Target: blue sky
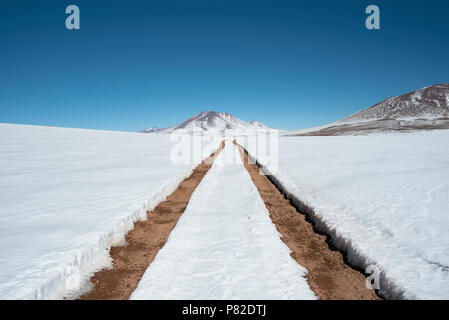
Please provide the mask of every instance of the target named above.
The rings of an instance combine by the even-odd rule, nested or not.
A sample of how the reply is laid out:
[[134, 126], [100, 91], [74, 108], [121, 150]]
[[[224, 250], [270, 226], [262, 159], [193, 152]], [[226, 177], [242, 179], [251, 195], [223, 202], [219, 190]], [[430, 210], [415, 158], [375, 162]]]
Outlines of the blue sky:
[[[0, 8], [0, 122], [130, 131], [152, 126], [170, 126], [204, 110], [230, 112], [244, 120], [259, 120], [271, 126], [286, 129], [297, 129], [331, 122], [392, 96], [437, 83], [449, 83], [449, 1], [360, 0], [306, 1], [230, 1], [165, 1], [77, 0], [63, 1], [1, 0]], [[370, 4], [379, 5], [381, 12], [381, 30], [371, 31], [365, 29], [365, 7]], [[81, 30], [65, 29], [65, 7], [71, 4], [79, 5], [81, 13]]]

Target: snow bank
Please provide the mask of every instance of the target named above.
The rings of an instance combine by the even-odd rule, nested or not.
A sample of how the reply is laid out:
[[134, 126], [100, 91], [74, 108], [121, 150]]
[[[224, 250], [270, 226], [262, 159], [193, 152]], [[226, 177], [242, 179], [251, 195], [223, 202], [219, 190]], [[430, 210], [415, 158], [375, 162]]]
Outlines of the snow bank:
[[[169, 136], [159, 135], [29, 126], [0, 124], [0, 239], [0, 299], [48, 299], [73, 298], [89, 288], [89, 279], [94, 272], [106, 267], [111, 267], [110, 247], [124, 242], [124, 236], [137, 220], [146, 219], [146, 212], [152, 209], [167, 196], [175, 190], [180, 182], [191, 174], [201, 157], [195, 157], [195, 162], [176, 165], [169, 161], [170, 152], [173, 145]], [[214, 141], [204, 141], [203, 158], [219, 146], [219, 138]]]
[[[449, 201], [449, 131], [439, 131], [404, 135], [395, 135], [323, 137], [283, 137], [279, 139], [279, 171], [272, 177], [293, 199], [295, 203], [309, 214], [319, 228], [331, 236], [336, 246], [346, 251], [350, 262], [363, 268], [375, 264], [381, 271], [380, 291], [386, 298], [409, 299], [449, 299]], [[245, 138], [239, 138], [239, 143], [246, 145]], [[266, 159], [259, 158], [261, 164], [267, 163]], [[249, 149], [249, 154], [256, 154], [255, 150]], [[275, 170], [264, 168], [267, 173]]]
[[[130, 299], [317, 299], [305, 280], [306, 270], [291, 258], [290, 251], [282, 241], [257, 190], [244, 166], [236, 148], [228, 141], [225, 148], [215, 161], [212, 167], [194, 192], [185, 211], [163, 247], [145, 273]], [[229, 163], [231, 159], [237, 159], [233, 165]]]

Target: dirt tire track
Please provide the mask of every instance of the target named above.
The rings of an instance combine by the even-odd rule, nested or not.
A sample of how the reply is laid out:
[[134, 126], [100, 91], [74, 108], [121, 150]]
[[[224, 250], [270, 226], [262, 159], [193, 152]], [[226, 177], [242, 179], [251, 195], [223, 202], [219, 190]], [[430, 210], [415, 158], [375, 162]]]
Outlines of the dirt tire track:
[[90, 279], [95, 289], [80, 297], [80, 300], [123, 300], [128, 299], [136, 288], [144, 273], [159, 251], [164, 245], [169, 235], [184, 211], [192, 194], [212, 165], [214, 160], [224, 147], [224, 140], [219, 149], [213, 153], [196, 168], [190, 177], [184, 180], [172, 194], [168, 196], [166, 201], [161, 202], [155, 209], [147, 214], [147, 221], [140, 221], [135, 223], [134, 227], [126, 236], [127, 245], [114, 247], [110, 248], [110, 254], [113, 260], [113, 269], [105, 269], [98, 272]]
[[290, 202], [266, 176], [260, 174], [258, 165], [248, 163], [248, 155], [243, 148], [234, 141], [240, 152], [245, 167], [249, 173], [261, 196], [270, 214], [271, 219], [282, 236], [281, 240], [291, 249], [293, 259], [308, 270], [307, 279], [310, 287], [321, 300], [380, 300], [374, 290], [366, 288], [364, 275], [346, 264], [341, 253], [328, 245], [326, 241], [326, 237], [315, 232], [311, 223], [307, 221], [306, 216], [298, 211]]

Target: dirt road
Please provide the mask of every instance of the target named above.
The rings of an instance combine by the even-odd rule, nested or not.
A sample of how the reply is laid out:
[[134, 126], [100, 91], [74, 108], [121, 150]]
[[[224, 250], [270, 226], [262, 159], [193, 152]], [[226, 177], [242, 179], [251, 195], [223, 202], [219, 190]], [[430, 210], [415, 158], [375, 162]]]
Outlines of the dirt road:
[[[304, 214], [298, 212], [295, 208], [266, 176], [259, 174], [259, 167], [255, 164], [248, 163], [248, 156], [242, 147], [236, 144], [248, 172], [270, 214], [271, 219], [282, 236], [282, 240], [291, 250], [293, 259], [308, 270], [307, 279], [310, 287], [320, 299], [353, 299], [371, 300], [380, 299], [373, 290], [365, 288], [365, 276], [345, 263], [342, 253], [329, 246], [325, 236], [317, 233]], [[127, 245], [111, 248], [110, 253], [113, 260], [113, 269], [102, 270], [96, 273], [91, 279], [95, 289], [79, 298], [83, 300], [108, 299], [128, 299], [134, 291], [146, 270], [164, 244], [186, 207], [192, 194], [211, 167], [213, 161], [224, 147], [224, 141], [218, 150], [196, 168], [191, 176], [180, 184], [176, 191], [149, 213], [147, 221], [137, 222], [134, 227], [126, 236]]]

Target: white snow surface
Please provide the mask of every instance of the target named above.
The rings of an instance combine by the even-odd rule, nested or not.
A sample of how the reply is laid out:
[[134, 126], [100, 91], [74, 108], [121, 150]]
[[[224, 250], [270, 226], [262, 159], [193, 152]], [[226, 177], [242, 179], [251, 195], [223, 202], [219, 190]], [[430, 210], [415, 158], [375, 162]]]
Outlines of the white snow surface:
[[[215, 161], [212, 167], [194, 192], [184, 213], [179, 220], [167, 241], [145, 273], [130, 299], [317, 299], [305, 280], [306, 270], [291, 258], [290, 251], [282, 241], [257, 190], [244, 166], [236, 149], [231, 143], [227, 141], [225, 148]], [[231, 165], [226, 159], [236, 159]]]
[[[390, 134], [366, 136], [312, 137], [283, 137], [279, 139], [279, 158], [278, 171], [265, 167], [265, 173], [276, 172], [272, 178], [293, 198], [294, 202], [310, 214], [318, 227], [331, 235], [335, 244], [348, 252], [349, 261], [360, 266], [377, 265], [381, 272], [381, 294], [388, 298], [409, 299], [449, 299], [449, 130], [396, 135]], [[267, 161], [261, 156], [258, 160], [263, 166]], [[245, 145], [247, 139], [239, 138], [239, 143]], [[249, 153], [255, 155], [256, 151], [250, 147]]]
[[[0, 124], [0, 299], [59, 299], [65, 297], [72, 298], [89, 288], [89, 277], [104, 267], [111, 267], [110, 246], [124, 243], [124, 235], [132, 228], [135, 221], [146, 218], [146, 212], [152, 209], [175, 189], [183, 179], [189, 176], [200, 161], [198, 156], [196, 162], [174, 165], [169, 158], [172, 143], [169, 136], [159, 135], [17, 125]], [[209, 144], [205, 143], [203, 158], [218, 147], [220, 141], [211, 139]]]

